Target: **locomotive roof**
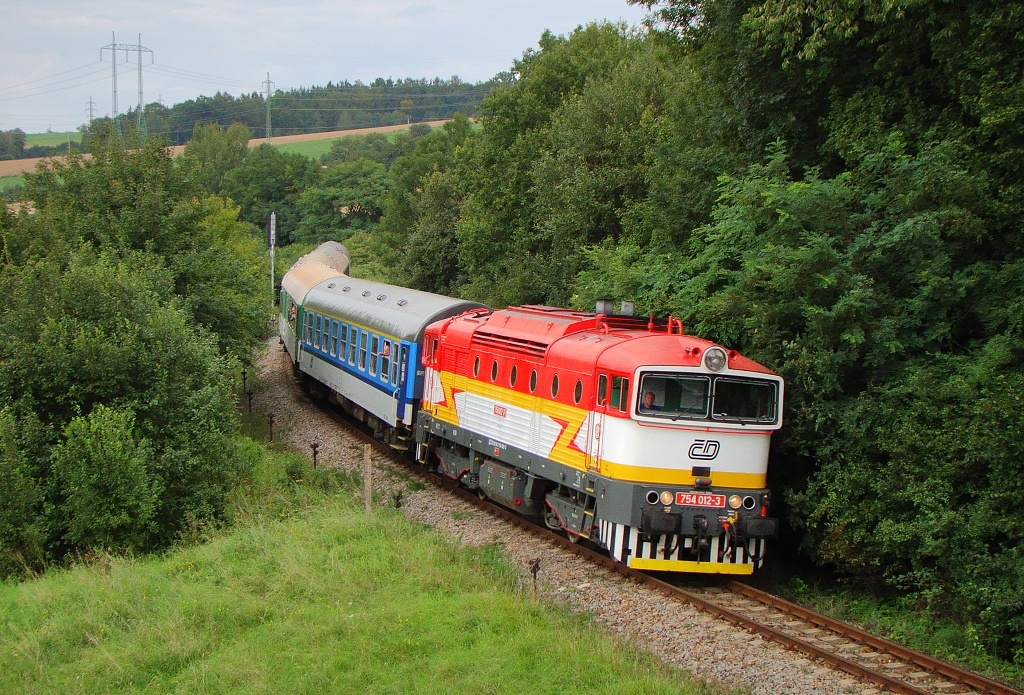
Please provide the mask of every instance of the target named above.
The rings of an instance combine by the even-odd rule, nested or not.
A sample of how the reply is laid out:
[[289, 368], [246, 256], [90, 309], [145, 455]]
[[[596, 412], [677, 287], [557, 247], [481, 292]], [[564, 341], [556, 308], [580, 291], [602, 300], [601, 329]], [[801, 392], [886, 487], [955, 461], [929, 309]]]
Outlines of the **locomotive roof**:
[[[486, 315], [465, 315], [453, 319], [445, 329], [446, 341], [464, 348], [515, 355], [537, 362], [588, 373], [599, 367], [628, 372], [645, 365], [699, 366], [705, 350], [716, 343], [683, 333], [680, 321], [631, 316], [614, 316], [532, 305], [499, 310]], [[766, 373], [771, 371], [734, 351], [727, 350], [730, 369]]]
[[416, 341], [421, 339], [426, 326], [433, 322], [484, 306], [479, 303], [372, 281], [343, 276], [324, 280], [311, 289], [305, 297], [304, 308], [319, 312], [357, 324], [383, 334], [405, 340]]

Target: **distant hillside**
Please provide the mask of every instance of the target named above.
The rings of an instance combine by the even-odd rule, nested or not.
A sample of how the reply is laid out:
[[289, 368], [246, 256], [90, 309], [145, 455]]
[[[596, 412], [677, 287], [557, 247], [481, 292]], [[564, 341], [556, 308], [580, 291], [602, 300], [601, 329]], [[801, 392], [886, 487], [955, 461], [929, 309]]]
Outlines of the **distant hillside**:
[[[275, 93], [270, 102], [272, 136], [294, 135], [318, 132], [396, 125], [450, 119], [457, 112], [471, 117], [476, 113], [483, 98], [501, 81], [497, 79], [471, 85], [454, 77], [449, 80], [385, 80], [379, 78], [371, 84], [354, 83], [330, 84], [324, 87], [299, 88]], [[235, 96], [219, 93], [211, 97], [204, 96], [168, 107], [153, 102], [145, 107], [147, 134], [164, 136], [173, 145], [186, 144], [196, 125], [219, 124], [225, 126], [238, 122], [245, 124], [257, 139], [266, 137], [267, 106], [264, 94], [254, 93]], [[133, 110], [119, 117], [123, 131], [134, 130], [138, 112]]]

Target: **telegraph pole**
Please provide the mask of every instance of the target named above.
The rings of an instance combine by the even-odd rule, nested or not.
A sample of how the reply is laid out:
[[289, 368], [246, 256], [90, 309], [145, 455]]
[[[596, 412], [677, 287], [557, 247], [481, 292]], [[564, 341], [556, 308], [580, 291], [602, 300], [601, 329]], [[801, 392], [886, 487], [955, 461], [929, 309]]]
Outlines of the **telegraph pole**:
[[139, 41], [136, 45], [116, 43], [114, 32], [112, 32], [112, 43], [107, 46], [101, 47], [101, 61], [105, 50], [111, 50], [112, 78], [112, 111], [111, 115], [117, 125], [118, 132], [121, 132], [120, 123], [117, 119], [118, 112], [117, 97], [117, 82], [116, 59], [117, 51], [124, 50], [127, 62], [129, 53], [133, 51], [138, 54], [138, 103], [137, 128], [140, 139], [145, 137], [145, 123], [143, 105], [142, 58], [142, 52], [150, 53], [152, 63], [153, 57], [153, 51], [141, 45], [141, 33], [139, 37]]
[[266, 80], [263, 84], [266, 91], [265, 101], [266, 105], [266, 139], [270, 142], [272, 135], [271, 110], [271, 101], [272, 89], [275, 85], [270, 79], [268, 71]]

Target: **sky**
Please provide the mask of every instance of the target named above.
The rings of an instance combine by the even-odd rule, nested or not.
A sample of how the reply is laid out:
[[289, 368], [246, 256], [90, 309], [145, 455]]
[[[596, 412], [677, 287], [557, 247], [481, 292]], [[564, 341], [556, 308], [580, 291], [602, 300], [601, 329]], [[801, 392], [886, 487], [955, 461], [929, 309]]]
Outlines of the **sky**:
[[[511, 68], [513, 61], [537, 44], [544, 30], [566, 36], [580, 25], [603, 20], [639, 25], [646, 11], [623, 0], [243, 0], [138, 0], [0, 0], [0, 130], [19, 128], [27, 133], [72, 131], [89, 120], [90, 106], [96, 118], [112, 114], [111, 45], [142, 45], [144, 103], [159, 101], [167, 106], [203, 95], [263, 92], [268, 75], [276, 89], [321, 86], [329, 82], [370, 82], [377, 78], [449, 78], [456, 75], [465, 82], [481, 82]], [[138, 51], [116, 50], [118, 113], [124, 113], [138, 104]]]

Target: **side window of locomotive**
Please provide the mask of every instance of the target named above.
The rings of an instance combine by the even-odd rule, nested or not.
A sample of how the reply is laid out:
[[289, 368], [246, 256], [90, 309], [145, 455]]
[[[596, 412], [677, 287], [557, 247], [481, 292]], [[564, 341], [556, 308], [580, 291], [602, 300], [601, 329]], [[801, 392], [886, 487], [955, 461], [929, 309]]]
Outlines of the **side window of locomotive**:
[[574, 404], [579, 405], [583, 395], [583, 385], [582, 380], [578, 379], [575, 386], [574, 393]]
[[598, 398], [597, 403], [599, 406], [603, 406], [607, 404], [608, 390], [608, 377], [604, 374], [599, 375], [598, 390]]
[[536, 389], [537, 384], [538, 380], [538, 373], [535, 368], [531, 373], [529, 384], [529, 389], [532, 394]]
[[432, 349], [430, 359], [431, 363], [436, 365], [439, 343], [437, 338], [434, 338], [432, 342]]
[[617, 376], [612, 376], [612, 383], [611, 399], [610, 403], [611, 407], [622, 412], [628, 412], [628, 390], [629, 382], [628, 378]]
[[473, 376], [474, 378], [478, 377], [479, 373], [481, 359], [479, 355], [474, 358], [473, 369]]
[[510, 371], [510, 375], [509, 379], [510, 385], [514, 387], [517, 380], [517, 366], [513, 364]]
[[551, 390], [551, 397], [554, 398], [556, 397], [559, 389], [559, 379], [557, 373], [552, 377]]
[[356, 361], [356, 356], [358, 333], [357, 329], [354, 327], [350, 327], [348, 338], [349, 339], [348, 346], [348, 360], [349, 364], [354, 366]]
[[367, 366], [367, 352], [368, 334], [362, 331], [360, 334], [359, 359], [359, 371], [365, 371]]
[[498, 364], [497, 360], [493, 360], [492, 363], [490, 377], [492, 383], [496, 381], [498, 373]]

